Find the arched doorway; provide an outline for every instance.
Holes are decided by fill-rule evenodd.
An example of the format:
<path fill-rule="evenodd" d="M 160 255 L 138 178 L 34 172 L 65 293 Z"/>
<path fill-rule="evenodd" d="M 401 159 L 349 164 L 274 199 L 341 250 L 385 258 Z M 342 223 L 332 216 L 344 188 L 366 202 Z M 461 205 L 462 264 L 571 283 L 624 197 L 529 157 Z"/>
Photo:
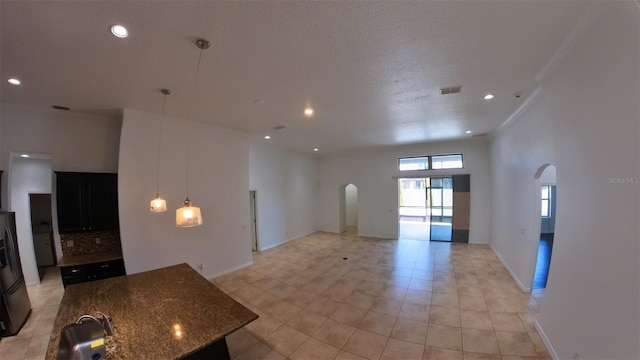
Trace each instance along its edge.
<path fill-rule="evenodd" d="M 554 239 L 556 219 L 556 201 L 557 197 L 556 180 L 556 166 L 545 163 L 536 173 L 534 182 L 535 218 L 534 226 L 536 237 L 536 248 L 534 261 L 535 267 L 533 274 L 532 284 L 531 288 L 533 290 L 546 288 L 550 267 Z"/>
<path fill-rule="evenodd" d="M 350 183 L 340 187 L 340 232 L 343 233 L 347 232 L 349 234 L 357 235 L 358 213 L 358 189 L 356 185 Z"/>

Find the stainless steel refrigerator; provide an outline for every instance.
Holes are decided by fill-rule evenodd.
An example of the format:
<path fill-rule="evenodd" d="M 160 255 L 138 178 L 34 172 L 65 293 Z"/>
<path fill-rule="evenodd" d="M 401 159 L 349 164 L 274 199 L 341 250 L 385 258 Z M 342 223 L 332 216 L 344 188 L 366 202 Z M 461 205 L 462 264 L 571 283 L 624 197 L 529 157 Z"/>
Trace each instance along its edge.
<path fill-rule="evenodd" d="M 11 212 L 0 212 L 0 336 L 4 337 L 17 334 L 27 319 L 31 310 L 31 306 L 26 287 L 21 266 L 16 233 L 15 217 L 15 213 Z"/>

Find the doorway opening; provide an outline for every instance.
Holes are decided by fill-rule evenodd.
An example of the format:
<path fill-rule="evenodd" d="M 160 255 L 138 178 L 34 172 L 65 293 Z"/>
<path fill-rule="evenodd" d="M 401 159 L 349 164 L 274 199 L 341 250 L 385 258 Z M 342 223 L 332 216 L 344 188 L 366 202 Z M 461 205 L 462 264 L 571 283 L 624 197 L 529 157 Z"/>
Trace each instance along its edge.
<path fill-rule="evenodd" d="M 443 241 L 450 242 L 452 238 L 453 200 L 453 184 L 452 177 L 427 177 L 423 178 L 399 178 L 398 183 L 398 203 L 399 239 L 431 241 Z"/>
<path fill-rule="evenodd" d="M 532 289 L 542 289 L 546 288 L 550 267 L 555 229 L 556 217 L 556 200 L 557 196 L 556 183 L 556 168 L 551 164 L 540 169 L 535 182 L 536 194 L 536 200 L 540 205 L 540 210 L 535 216 L 539 216 L 540 222 L 537 250 L 534 275 L 532 285 Z"/>
<path fill-rule="evenodd" d="M 341 187 L 340 200 L 341 200 L 340 209 L 340 227 L 341 233 L 345 233 L 348 235 L 358 235 L 358 187 L 351 183 Z"/>
<path fill-rule="evenodd" d="M 42 280 L 46 271 L 47 267 L 55 266 L 57 260 L 53 238 L 52 210 L 51 203 L 51 194 L 33 194 L 29 194 L 30 214 L 34 251 L 39 275 Z"/>
<path fill-rule="evenodd" d="M 258 245 L 257 222 L 257 218 L 256 195 L 256 191 L 250 191 L 250 223 L 251 241 L 251 245 L 252 251 L 258 251 Z"/>

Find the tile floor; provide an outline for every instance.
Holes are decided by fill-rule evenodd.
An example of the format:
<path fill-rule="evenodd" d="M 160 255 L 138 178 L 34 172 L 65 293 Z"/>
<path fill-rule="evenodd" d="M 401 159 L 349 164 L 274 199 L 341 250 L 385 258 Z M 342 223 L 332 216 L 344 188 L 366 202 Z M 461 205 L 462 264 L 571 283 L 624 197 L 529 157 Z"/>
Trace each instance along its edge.
<path fill-rule="evenodd" d="M 15 336 L 0 339 L 0 359 L 5 360 L 29 360 L 44 359 L 55 317 L 64 292 L 59 272 L 56 267 L 51 267 L 46 269 L 42 283 L 40 285 L 27 288 L 32 307 L 32 311 L 26 323 L 18 334 Z"/>
<path fill-rule="evenodd" d="M 358 237 L 351 232 L 344 235 L 316 233 L 267 251 L 254 254 L 254 266 L 215 279 L 214 283 L 258 314 L 260 318 L 227 338 L 232 359 L 509 359 L 549 359 L 548 354 L 534 326 L 544 291 L 528 294 L 521 291 L 491 249 L 485 245 L 468 245 L 408 240 L 383 240 Z"/>
<path fill-rule="evenodd" d="M 545 292 L 537 290 L 530 294 L 522 293 L 490 248 L 485 245 L 467 245 L 409 240 L 385 240 L 356 237 L 352 229 L 344 235 L 316 233 L 264 252 L 254 253 L 254 265 L 213 280 L 215 284 L 260 315 L 259 319 L 226 338 L 233 359 L 462 359 L 541 360 L 550 358 L 533 324 Z M 4 360 L 43 359 L 51 329 L 63 292 L 58 269 L 52 268 L 47 271 L 42 285 L 28 288 L 33 310 L 28 321 L 18 335 L 0 340 L 0 358 Z"/>

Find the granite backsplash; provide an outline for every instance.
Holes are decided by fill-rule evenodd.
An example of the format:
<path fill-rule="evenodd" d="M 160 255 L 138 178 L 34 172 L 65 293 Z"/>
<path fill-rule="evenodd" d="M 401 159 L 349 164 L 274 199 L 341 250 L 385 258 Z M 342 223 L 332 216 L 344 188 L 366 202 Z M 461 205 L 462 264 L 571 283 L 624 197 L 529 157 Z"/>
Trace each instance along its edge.
<path fill-rule="evenodd" d="M 121 244 L 119 231 L 97 231 L 93 232 L 89 232 L 68 234 L 60 234 L 63 255 L 80 255 L 92 253 L 121 250 Z"/>

